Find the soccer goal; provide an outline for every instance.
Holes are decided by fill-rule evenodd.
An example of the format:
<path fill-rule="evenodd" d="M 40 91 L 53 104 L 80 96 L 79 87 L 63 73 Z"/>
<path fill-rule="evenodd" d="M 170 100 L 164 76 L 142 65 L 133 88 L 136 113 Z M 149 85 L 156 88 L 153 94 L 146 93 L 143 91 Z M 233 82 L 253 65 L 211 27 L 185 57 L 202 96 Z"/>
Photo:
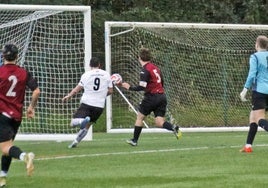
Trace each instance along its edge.
<path fill-rule="evenodd" d="M 0 43 L 2 46 L 7 43 L 15 43 L 19 48 L 19 55 L 18 64 L 27 69 L 38 79 L 41 94 L 36 111 L 35 119 L 28 120 L 24 117 L 17 139 L 50 140 L 67 140 L 74 139 L 78 129 L 72 129 L 69 125 L 73 113 L 79 105 L 80 96 L 78 95 L 67 103 L 62 103 L 61 98 L 65 96 L 79 81 L 80 77 L 89 67 L 89 62 L 91 55 L 91 10 L 89 6 L 53 6 L 31 5 L 20 5 L 0 4 Z M 25 103 L 25 111 L 28 106 L 30 101 L 31 93 L 27 91 Z M 90 130 L 86 140 L 92 140 L 92 130 Z"/>
<path fill-rule="evenodd" d="M 248 72 L 248 67 L 249 55 L 255 51 L 255 42 L 258 35 L 264 35 L 268 36 L 268 25 L 213 24 L 175 23 L 119 22 L 105 22 L 105 38 L 106 60 L 106 68 L 112 73 L 119 73 L 123 79 L 131 84 L 137 84 L 139 79 L 140 65 L 137 59 L 138 51 L 142 46 L 148 48 L 152 51 L 154 57 L 154 61 L 162 70 L 164 77 L 164 84 L 168 100 L 168 112 L 166 118 L 170 121 L 181 126 L 183 131 L 228 131 L 247 130 L 248 118 L 250 107 L 250 94 L 248 94 L 248 102 L 242 103 L 239 98 L 239 94 L 243 88 Z M 127 132 L 133 128 L 136 116 L 129 103 L 136 109 L 143 96 L 143 93 L 127 91 L 121 88 L 120 90 L 128 101 L 125 100 L 120 93 L 115 91 L 112 97 L 110 97 L 107 103 L 107 132 Z M 159 129 L 154 129 L 153 115 L 146 119 L 149 129 L 144 129 L 144 131 L 159 131 Z"/>

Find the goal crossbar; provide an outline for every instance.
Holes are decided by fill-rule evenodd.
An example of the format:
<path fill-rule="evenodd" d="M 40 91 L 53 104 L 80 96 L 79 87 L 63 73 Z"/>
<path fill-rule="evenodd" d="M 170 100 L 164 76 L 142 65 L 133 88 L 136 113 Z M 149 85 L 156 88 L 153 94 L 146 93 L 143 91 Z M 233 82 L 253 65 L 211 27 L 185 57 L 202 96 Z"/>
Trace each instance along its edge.
<path fill-rule="evenodd" d="M 192 28 L 201 29 L 232 29 L 237 30 L 235 29 L 244 30 L 256 30 L 261 29 L 268 30 L 268 25 L 252 24 L 221 24 L 195 23 L 182 23 L 162 22 L 164 23 L 158 22 L 130 22 L 110 21 L 106 21 L 105 23 L 106 27 L 131 27 L 133 28 L 138 27 L 157 28 L 181 28 L 188 29 Z"/>

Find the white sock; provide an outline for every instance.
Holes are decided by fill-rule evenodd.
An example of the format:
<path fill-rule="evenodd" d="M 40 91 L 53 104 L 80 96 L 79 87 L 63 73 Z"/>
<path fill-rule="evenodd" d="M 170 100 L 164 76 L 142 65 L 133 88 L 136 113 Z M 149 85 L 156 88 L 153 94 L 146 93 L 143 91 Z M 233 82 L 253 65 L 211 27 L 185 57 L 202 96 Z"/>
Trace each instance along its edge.
<path fill-rule="evenodd" d="M 80 125 L 84 119 L 85 118 L 75 118 L 71 120 L 71 124 L 70 124 L 72 127 Z"/>
<path fill-rule="evenodd" d="M 19 159 L 23 161 L 25 157 L 26 153 L 24 152 L 20 154 Z"/>
<path fill-rule="evenodd" d="M 3 171 L 0 172 L 0 177 L 6 177 L 7 176 L 7 172 Z"/>
<path fill-rule="evenodd" d="M 87 135 L 88 131 L 88 129 L 84 128 L 85 129 L 80 129 L 77 136 L 76 140 L 77 142 L 81 142 L 83 138 Z"/>
<path fill-rule="evenodd" d="M 250 144 L 247 144 L 244 146 L 248 148 L 251 147 L 253 146 Z"/>

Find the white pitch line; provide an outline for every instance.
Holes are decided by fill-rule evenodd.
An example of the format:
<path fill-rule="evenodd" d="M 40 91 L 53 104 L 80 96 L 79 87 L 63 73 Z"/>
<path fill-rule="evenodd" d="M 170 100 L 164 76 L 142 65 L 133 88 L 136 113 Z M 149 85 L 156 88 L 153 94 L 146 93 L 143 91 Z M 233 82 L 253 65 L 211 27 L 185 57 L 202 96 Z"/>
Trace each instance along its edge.
<path fill-rule="evenodd" d="M 62 156 L 48 157 L 42 158 L 38 158 L 35 160 L 47 160 L 64 159 L 76 158 L 87 157 L 96 157 L 101 156 L 118 155 L 126 155 L 135 154 L 152 153 L 169 152 L 179 151 L 196 150 L 208 149 L 208 147 L 196 147 L 194 148 L 187 148 L 169 149 L 151 150 L 139 151 L 121 152 L 105 153 L 87 154 L 78 155 Z"/>
<path fill-rule="evenodd" d="M 157 153 L 168 152 L 181 151 L 200 150 L 215 149 L 232 148 L 236 148 L 243 147 L 240 145 L 238 146 L 228 146 L 210 147 L 200 147 L 186 148 L 168 149 L 152 150 L 138 151 L 122 152 L 104 153 L 87 154 L 77 155 L 63 156 L 47 157 L 39 158 L 35 159 L 38 161 L 47 160 L 68 159 L 76 158 L 89 157 L 97 157 L 101 156 L 118 155 L 125 155 L 149 153 Z M 254 145 L 254 147 L 268 147 L 268 144 L 260 144 L 258 145 Z"/>

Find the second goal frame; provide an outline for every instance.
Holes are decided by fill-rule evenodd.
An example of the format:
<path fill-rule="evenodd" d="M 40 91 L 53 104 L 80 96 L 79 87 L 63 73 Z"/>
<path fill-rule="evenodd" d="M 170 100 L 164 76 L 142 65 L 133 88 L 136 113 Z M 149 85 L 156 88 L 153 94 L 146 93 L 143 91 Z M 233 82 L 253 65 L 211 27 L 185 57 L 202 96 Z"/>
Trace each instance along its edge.
<path fill-rule="evenodd" d="M 242 103 L 239 99 L 238 95 L 245 81 L 247 72 L 247 66 L 249 55 L 255 51 L 254 46 L 257 35 L 268 35 L 268 25 L 242 24 L 218 24 L 196 23 L 172 23 L 150 22 L 137 22 L 107 21 L 105 24 L 105 55 L 106 69 L 111 73 L 118 73 L 122 75 L 123 80 L 138 84 L 138 75 L 140 68 L 136 58 L 138 50 L 141 44 L 151 49 L 155 56 L 154 61 L 160 66 L 164 73 L 165 87 L 169 103 L 168 108 L 172 116 L 166 118 L 175 119 L 177 124 L 182 127 L 182 131 L 244 131 L 248 129 L 248 114 L 250 110 L 250 103 Z M 124 104 L 116 94 L 108 98 L 106 108 L 107 120 L 107 132 L 132 132 L 135 120 L 135 115 L 127 112 L 127 104 Z M 122 90 L 132 104 L 137 107 L 138 102 L 142 99 L 142 95 L 137 92 L 129 92 Z M 145 132 L 165 132 L 165 130 L 154 128 L 153 121 L 149 121 L 150 129 L 144 129 Z"/>

